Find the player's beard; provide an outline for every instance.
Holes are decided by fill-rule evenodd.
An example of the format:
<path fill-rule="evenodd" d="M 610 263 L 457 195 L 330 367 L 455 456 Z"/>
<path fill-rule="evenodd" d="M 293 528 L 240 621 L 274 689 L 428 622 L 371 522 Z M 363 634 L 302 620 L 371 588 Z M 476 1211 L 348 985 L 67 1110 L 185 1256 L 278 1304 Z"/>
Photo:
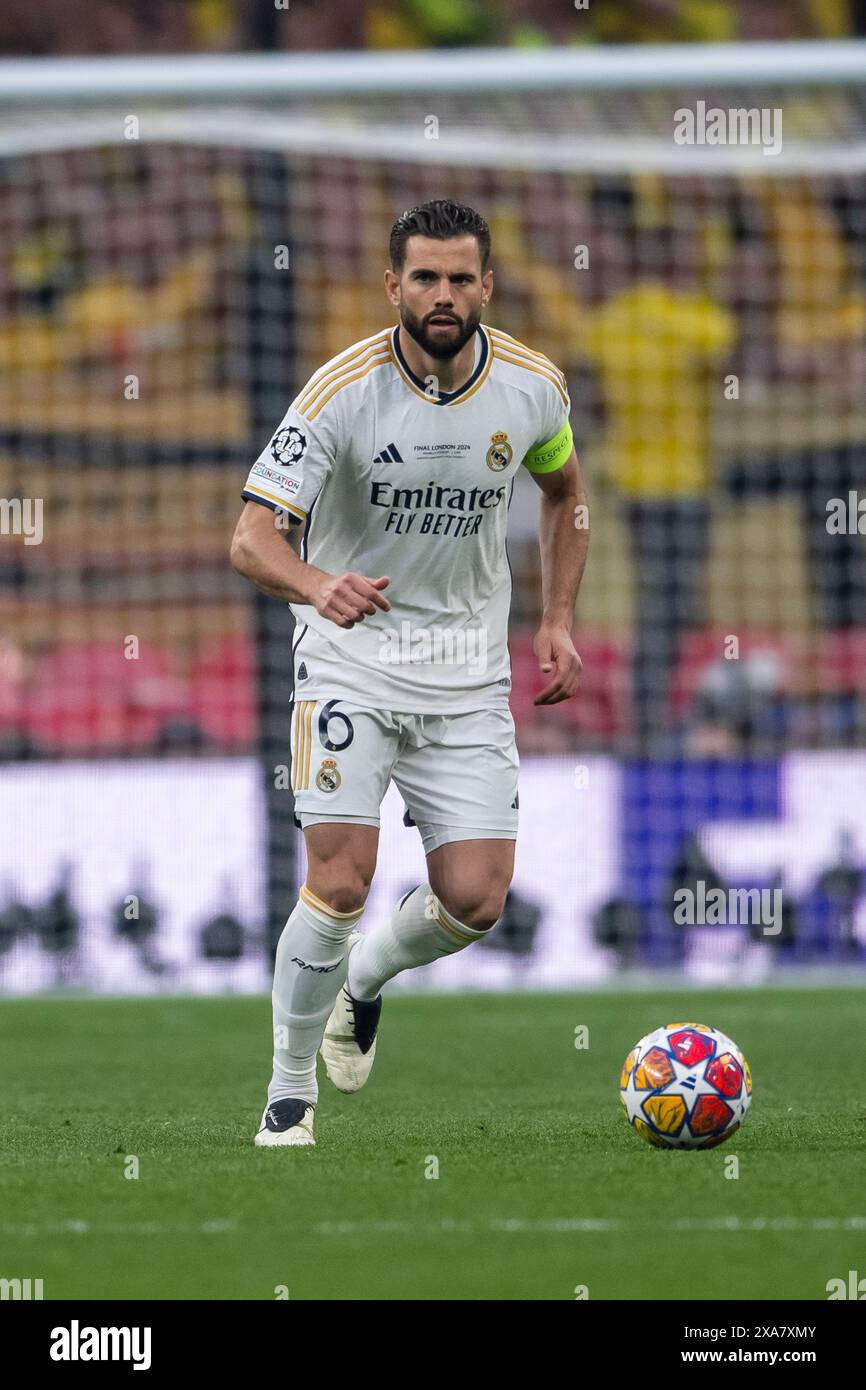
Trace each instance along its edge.
<path fill-rule="evenodd" d="M 404 305 L 400 305 L 401 324 L 426 354 L 434 359 L 445 360 L 456 356 L 476 331 L 480 322 L 481 316 L 480 310 L 472 312 L 463 320 L 452 311 L 433 311 L 423 319 L 418 318 Z M 444 315 L 453 318 L 457 332 L 445 342 L 431 335 L 426 327 L 430 319 Z"/>

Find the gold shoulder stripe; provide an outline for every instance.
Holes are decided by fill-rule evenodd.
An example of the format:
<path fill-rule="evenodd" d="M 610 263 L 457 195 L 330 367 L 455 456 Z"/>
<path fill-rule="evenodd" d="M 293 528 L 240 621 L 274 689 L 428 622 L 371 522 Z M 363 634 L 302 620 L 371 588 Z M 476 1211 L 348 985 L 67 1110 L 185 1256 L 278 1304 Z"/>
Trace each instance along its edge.
<path fill-rule="evenodd" d="M 496 333 L 492 340 L 495 346 L 499 349 L 536 366 L 544 368 L 561 381 L 564 386 L 566 382 L 565 376 L 553 362 L 542 354 L 534 352 L 513 340 Z"/>
<path fill-rule="evenodd" d="M 563 386 L 567 387 L 565 375 L 551 360 L 543 354 L 529 348 L 524 344 L 510 335 L 498 329 L 490 329 L 489 331 L 493 337 L 499 339 L 503 347 L 520 355 L 524 355 L 552 370 L 560 379 Z"/>
<path fill-rule="evenodd" d="M 506 352 L 501 345 L 494 346 L 493 353 L 499 359 L 520 366 L 545 378 L 555 386 L 567 408 L 569 404 L 568 396 L 557 375 L 553 375 L 549 370 L 540 365 Z"/>
<path fill-rule="evenodd" d="M 384 347 L 387 335 L 383 333 L 374 340 L 363 347 L 342 355 L 335 364 L 327 365 L 316 372 L 293 403 L 293 407 L 303 414 L 308 407 L 313 404 L 318 394 L 335 379 L 368 359 L 373 354 Z"/>
<path fill-rule="evenodd" d="M 296 399 L 300 401 L 324 381 L 350 367 L 367 353 L 382 345 L 388 337 L 388 330 L 384 330 L 372 338 L 364 340 L 339 354 L 324 364 L 314 372 Z"/>
<path fill-rule="evenodd" d="M 351 383 L 367 375 L 380 365 L 389 364 L 390 358 L 386 351 L 373 358 L 362 368 L 340 378 L 328 389 L 326 394 L 317 402 L 313 408 L 307 410 L 305 418 L 312 422 L 332 397 L 340 390 Z"/>
<path fill-rule="evenodd" d="M 560 374 L 564 375 L 552 360 L 544 354 L 530 347 L 503 330 L 496 328 L 489 328 L 488 332 L 512 348 L 549 366 Z"/>

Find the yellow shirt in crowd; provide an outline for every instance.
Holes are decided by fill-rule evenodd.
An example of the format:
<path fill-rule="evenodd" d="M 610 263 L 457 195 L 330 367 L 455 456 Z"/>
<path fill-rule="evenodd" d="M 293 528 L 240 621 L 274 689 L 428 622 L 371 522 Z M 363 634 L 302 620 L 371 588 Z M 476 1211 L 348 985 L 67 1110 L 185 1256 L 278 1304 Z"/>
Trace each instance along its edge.
<path fill-rule="evenodd" d="M 704 494 L 711 485 L 710 417 L 713 391 L 722 399 L 725 383 L 720 363 L 734 345 L 737 330 L 734 317 L 705 294 L 672 290 L 660 283 L 644 282 L 619 292 L 597 308 L 584 307 L 581 312 L 582 345 L 600 377 L 607 418 L 601 446 L 602 468 L 622 493 L 643 498 Z"/>

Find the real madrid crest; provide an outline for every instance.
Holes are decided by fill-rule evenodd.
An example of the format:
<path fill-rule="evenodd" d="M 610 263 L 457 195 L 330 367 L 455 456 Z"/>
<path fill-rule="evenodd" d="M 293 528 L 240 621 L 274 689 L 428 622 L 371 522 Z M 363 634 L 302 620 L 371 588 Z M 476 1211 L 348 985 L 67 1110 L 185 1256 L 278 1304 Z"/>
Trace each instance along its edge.
<path fill-rule="evenodd" d="M 493 471 L 501 471 L 508 467 L 513 457 L 513 450 L 508 440 L 507 431 L 495 432 L 491 437 L 491 444 L 486 455 L 487 466 Z"/>
<path fill-rule="evenodd" d="M 335 792 L 339 789 L 342 779 L 335 760 L 326 758 L 322 763 L 316 776 L 316 785 L 320 791 L 327 793 Z"/>

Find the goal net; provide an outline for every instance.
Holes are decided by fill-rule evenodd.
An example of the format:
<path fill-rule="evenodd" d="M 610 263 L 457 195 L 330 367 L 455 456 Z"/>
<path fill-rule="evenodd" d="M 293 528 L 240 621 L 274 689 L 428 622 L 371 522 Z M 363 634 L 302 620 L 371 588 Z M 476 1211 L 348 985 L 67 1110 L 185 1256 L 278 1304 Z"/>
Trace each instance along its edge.
<path fill-rule="evenodd" d="M 857 44 L 591 52 L 474 51 L 417 55 L 20 62 L 0 73 L 0 733 L 9 825 L 0 872 L 0 970 L 23 982 L 51 953 L 58 979 L 95 976 L 96 943 L 109 935 L 129 956 L 119 974 L 166 987 L 231 975 L 238 988 L 258 979 L 266 940 L 281 928 L 303 861 L 285 777 L 291 685 L 287 610 L 251 592 L 226 563 L 246 471 L 300 386 L 321 362 L 391 319 L 381 286 L 389 228 L 401 210 L 438 195 L 472 204 L 492 225 L 495 288 L 490 321 L 552 358 L 566 374 L 591 502 L 593 546 L 575 620 L 585 679 L 574 702 L 540 711 L 532 635 L 542 609 L 535 490 L 521 478 L 511 504 L 513 710 L 525 768 L 523 857 L 501 947 L 465 954 L 439 969 L 439 983 L 561 982 L 602 976 L 623 960 L 679 962 L 684 938 L 672 928 L 669 890 L 678 862 L 727 882 L 789 882 L 797 854 L 768 829 L 750 860 L 748 819 L 775 827 L 783 816 L 778 767 L 814 748 L 843 779 L 832 750 L 866 745 L 866 353 L 864 68 Z M 389 800 L 372 915 L 424 872 Z M 797 882 L 802 898 L 824 870 L 866 853 L 848 793 L 822 830 L 822 855 Z M 858 939 L 852 905 L 809 932 L 785 936 L 792 957 Z M 738 828 L 720 847 L 711 826 L 722 818 Z M 535 867 L 541 847 L 555 866 L 542 885 Z M 866 786 L 862 751 L 846 761 Z M 578 871 L 574 844 L 589 835 Z"/>

